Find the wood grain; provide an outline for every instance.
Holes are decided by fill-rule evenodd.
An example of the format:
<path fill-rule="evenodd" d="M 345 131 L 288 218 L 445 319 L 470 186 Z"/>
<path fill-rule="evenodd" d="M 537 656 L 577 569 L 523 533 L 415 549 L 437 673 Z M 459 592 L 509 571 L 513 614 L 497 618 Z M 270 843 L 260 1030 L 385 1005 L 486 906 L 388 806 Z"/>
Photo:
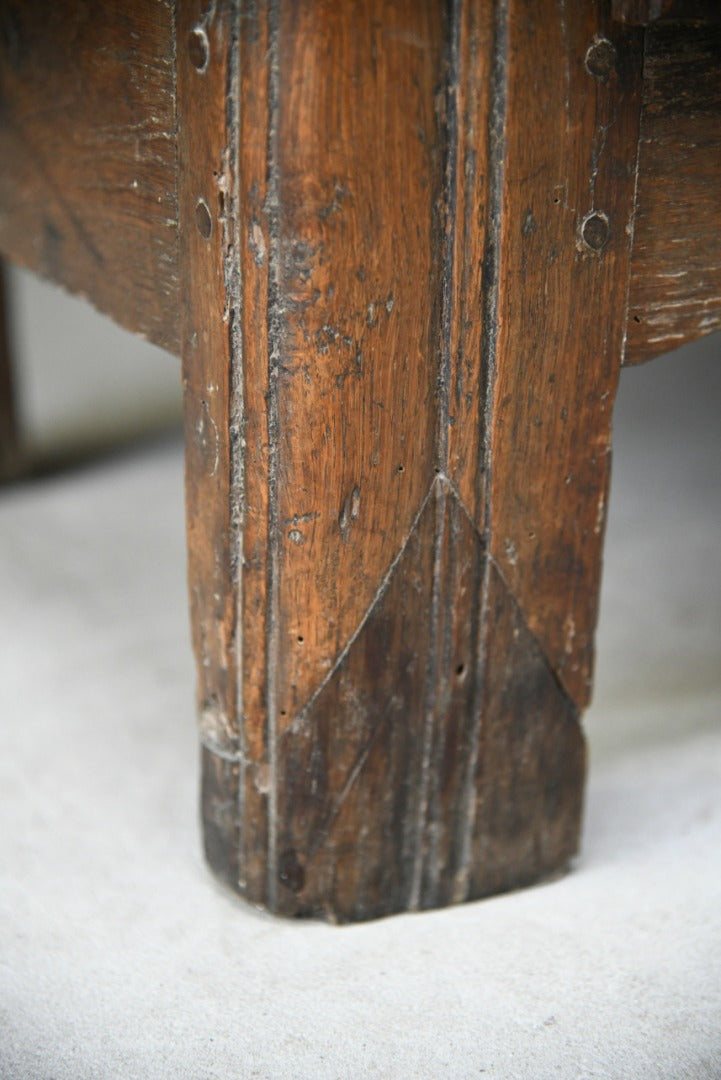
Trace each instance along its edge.
<path fill-rule="evenodd" d="M 459 6 L 454 39 L 449 43 L 453 69 L 449 74 L 448 110 L 449 120 L 446 178 L 446 249 L 444 320 L 444 371 L 447 453 L 445 468 L 475 523 L 483 530 L 485 523 L 484 415 L 488 374 L 485 330 L 494 320 L 491 291 L 487 286 L 493 275 L 495 253 L 493 228 L 497 207 L 497 192 L 490 190 L 498 177 L 490 172 L 490 162 L 500 133 L 492 128 L 489 111 L 492 98 L 498 114 L 503 78 L 501 70 L 493 71 L 495 25 L 493 4 L 466 3 Z M 502 48 L 497 53 L 499 64 L 503 57 Z"/>
<path fill-rule="evenodd" d="M 349 649 L 341 657 L 332 677 L 279 741 L 279 772 L 284 781 L 279 793 L 278 909 L 285 914 L 321 915 L 342 921 L 376 916 L 406 909 L 413 887 L 417 857 L 416 825 L 420 811 L 423 731 L 426 701 L 426 659 L 431 642 L 430 610 L 433 573 L 435 499 L 427 500 L 382 592 Z"/>
<path fill-rule="evenodd" d="M 491 481 L 488 511 L 490 550 L 552 669 L 579 706 L 589 700 L 611 440 L 611 417 L 624 334 L 641 89 L 641 31 L 610 25 L 603 4 L 558 5 L 548 0 L 531 19 L 523 2 L 510 3 L 508 29 L 507 114 L 498 251 L 498 335 L 494 365 L 488 458 Z"/>
<path fill-rule="evenodd" d="M 389 5 L 381 0 L 361 4 L 326 2 L 280 5 L 278 29 L 277 221 L 277 243 L 268 256 L 277 262 L 278 291 L 274 299 L 278 353 L 273 395 L 277 403 L 277 497 L 273 525 L 278 551 L 277 641 L 279 729 L 303 707 L 359 624 L 406 535 L 433 478 L 436 372 L 430 358 L 438 337 L 441 264 L 440 206 L 443 165 L 437 83 L 443 72 L 442 44 L 446 36 L 442 5 L 406 0 Z"/>
<path fill-rule="evenodd" d="M 237 56 L 234 51 L 233 5 L 220 4 L 212 15 L 201 1 L 178 4 L 176 28 L 180 174 L 179 203 L 182 280 L 181 333 L 185 411 L 186 495 L 189 583 L 193 642 L 198 665 L 198 707 L 204 751 L 203 784 L 206 854 L 219 875 L 237 880 L 241 823 L 234 809 L 240 774 L 239 673 L 241 570 L 240 530 L 243 508 L 239 474 L 241 401 L 239 341 L 240 301 L 238 290 L 238 199 Z"/>
<path fill-rule="evenodd" d="M 448 643 L 448 654 L 432 705 L 436 723 L 428 760 L 424 760 L 424 730 L 429 700 L 424 659 L 433 647 L 434 630 L 426 616 L 432 605 L 433 557 L 439 505 L 445 517 L 442 585 L 460 602 L 454 613 L 460 622 L 472 618 L 473 591 L 463 587 L 485 563 L 482 541 L 453 492 L 438 479 L 383 592 L 331 679 L 280 742 L 280 764 L 284 782 L 280 800 L 278 910 L 287 914 L 320 915 L 342 921 L 374 917 L 412 908 L 429 908 L 516 887 L 563 865 L 577 849 L 586 754 L 575 708 L 561 690 L 497 572 L 491 565 L 488 602 L 494 631 L 483 678 L 483 753 L 470 793 L 466 782 L 477 720 L 473 669 L 457 659 L 468 654 L 468 639 Z"/>
<path fill-rule="evenodd" d="M 721 328 L 721 159 L 721 25 L 657 25 L 646 31 L 643 104 L 639 156 L 639 168 L 632 270 L 629 297 L 629 317 L 624 362 L 630 364 L 645 361 Z"/>
<path fill-rule="evenodd" d="M 238 197 L 237 282 L 231 277 L 228 284 L 240 297 L 238 330 L 233 342 L 236 357 L 234 375 L 240 398 L 234 409 L 241 421 L 236 470 L 242 536 L 238 545 L 241 633 L 238 652 L 241 667 L 238 705 L 240 740 L 240 766 L 237 805 L 242 827 L 238 888 L 251 899 L 265 898 L 272 908 L 277 870 L 276 820 L 278 784 L 271 781 L 277 770 L 278 687 L 277 682 L 277 601 L 278 596 L 277 463 L 278 430 L 277 401 L 273 388 L 279 362 L 277 301 L 279 286 L 279 263 L 270 250 L 278 251 L 278 202 L 277 135 L 279 118 L 277 8 L 261 2 L 232 13 L 238 60 L 234 86 L 238 102 L 238 156 L 235 185 Z"/>
<path fill-rule="evenodd" d="M 84 296 L 123 325 L 174 351 L 179 350 L 175 114 L 173 46 L 173 5 L 167 0 L 132 0 L 99 4 L 84 0 L 58 0 L 50 5 L 41 0 L 0 0 L 0 250 L 11 259 Z"/>

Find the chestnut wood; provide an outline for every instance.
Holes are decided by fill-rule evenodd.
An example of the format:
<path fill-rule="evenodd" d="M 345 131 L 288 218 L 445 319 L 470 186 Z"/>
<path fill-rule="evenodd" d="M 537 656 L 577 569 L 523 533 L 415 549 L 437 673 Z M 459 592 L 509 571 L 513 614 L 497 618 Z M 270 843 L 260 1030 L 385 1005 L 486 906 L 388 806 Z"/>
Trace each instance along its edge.
<path fill-rule="evenodd" d="M 636 215 L 625 363 L 638 363 L 670 351 L 687 342 L 721 328 L 721 94 L 721 25 L 689 25 L 659 24 L 646 31 L 643 107 L 642 111 Z"/>
<path fill-rule="evenodd" d="M 173 48 L 173 4 L 168 0 L 114 0 L 100 4 L 87 0 L 0 0 L 0 250 L 9 258 L 86 297 L 121 324 L 173 351 L 178 351 L 178 293 L 175 112 Z"/>

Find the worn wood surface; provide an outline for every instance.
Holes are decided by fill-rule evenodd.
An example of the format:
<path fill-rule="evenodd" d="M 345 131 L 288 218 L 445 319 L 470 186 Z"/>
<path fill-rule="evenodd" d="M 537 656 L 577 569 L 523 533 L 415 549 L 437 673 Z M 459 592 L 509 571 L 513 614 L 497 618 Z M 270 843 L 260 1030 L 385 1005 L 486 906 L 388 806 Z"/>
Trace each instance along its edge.
<path fill-rule="evenodd" d="M 637 203 L 625 362 L 636 363 L 670 351 L 686 342 L 721 328 L 721 89 L 721 25 L 657 25 L 646 31 L 643 104 L 639 159 Z"/>
<path fill-rule="evenodd" d="M 237 779 L 239 744 L 239 657 L 241 625 L 241 567 L 240 528 L 244 514 L 239 430 L 243 411 L 240 383 L 242 372 L 238 329 L 241 299 L 238 271 L 237 56 L 227 4 L 212 24 L 212 55 L 209 42 L 210 20 L 202 17 L 205 4 L 179 4 L 176 29 L 180 172 L 179 198 L 181 286 L 181 324 L 186 444 L 186 509 L 191 620 L 199 674 L 198 695 L 201 735 L 214 754 L 203 777 L 206 795 L 215 783 L 226 799 Z M 214 869 L 228 878 L 237 864 L 239 840 L 237 814 L 233 813 L 234 826 L 223 824 L 222 841 L 215 842 L 212 821 L 206 823 L 206 849 Z M 258 337 L 264 336 L 259 322 Z"/>
<path fill-rule="evenodd" d="M 522 2 L 297 3 L 274 0 L 248 7 L 226 0 L 212 8 L 184 0 L 177 23 L 181 249 L 190 575 L 203 747 L 203 804 L 207 854 L 215 869 L 247 897 L 276 911 L 348 920 L 443 904 L 515 886 L 563 866 L 577 848 L 585 754 L 577 716 L 588 695 L 608 469 L 610 417 L 622 347 L 640 102 L 641 32 L 609 26 L 602 3 L 568 7 L 545 0 L 535 22 Z"/>
<path fill-rule="evenodd" d="M 103 4 L 82 0 L 22 0 L 0 0 L 0 250 L 8 257 L 86 297 L 121 324 L 146 335 L 153 342 L 176 352 L 179 348 L 173 6 L 170 0 L 117 0 Z"/>
<path fill-rule="evenodd" d="M 553 3 L 534 23 L 523 6 L 511 4 L 506 142 L 503 165 L 503 198 L 498 235 L 499 261 L 496 358 L 489 404 L 489 523 L 491 552 L 559 680 L 579 706 L 588 703 L 610 457 L 611 417 L 624 335 L 641 87 L 641 31 L 611 25 L 602 4 L 574 4 L 567 12 Z"/>

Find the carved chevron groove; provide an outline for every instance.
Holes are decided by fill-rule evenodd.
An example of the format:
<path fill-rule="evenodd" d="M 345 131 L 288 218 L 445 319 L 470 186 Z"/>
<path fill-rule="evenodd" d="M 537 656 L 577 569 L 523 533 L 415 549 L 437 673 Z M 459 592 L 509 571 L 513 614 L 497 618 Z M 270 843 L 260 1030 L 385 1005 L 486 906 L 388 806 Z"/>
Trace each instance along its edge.
<path fill-rule="evenodd" d="M 577 850 L 585 750 L 575 707 L 564 692 L 461 500 L 445 477 L 436 477 L 410 532 L 357 629 L 322 684 L 278 740 L 276 759 L 278 786 L 276 909 L 286 914 L 322 915 L 343 921 L 378 916 L 409 907 L 431 907 L 510 888 L 560 866 Z M 237 807 L 230 795 L 249 766 L 240 756 L 219 756 L 206 748 L 204 762 L 207 855 L 218 872 L 256 901 L 268 903 L 262 884 L 253 888 L 244 872 Z M 435 579 L 445 600 L 434 634 L 429 614 Z M 483 624 L 475 599 L 484 579 L 489 617 Z M 440 565 L 434 570 L 439 511 L 444 516 Z M 425 742 L 430 708 L 432 716 L 430 747 Z"/>
<path fill-rule="evenodd" d="M 444 595 L 453 595 L 465 634 L 456 638 L 450 625 L 442 619 L 437 638 L 441 641 L 438 682 L 433 691 L 432 777 L 421 836 L 417 832 L 424 763 L 424 735 L 432 641 L 429 617 L 438 498 L 427 500 L 384 588 L 333 673 L 279 747 L 279 910 L 287 914 L 319 914 L 342 921 L 378 916 L 410 906 L 419 861 L 423 872 L 415 906 L 426 907 L 508 888 L 560 866 L 576 849 L 581 809 L 579 795 L 584 767 L 584 749 L 575 708 L 559 686 L 495 567 L 490 566 L 489 603 L 495 625 L 480 688 L 474 685 L 473 640 L 479 629 L 473 613 L 473 581 L 486 570 L 484 546 L 453 491 L 443 482 L 435 483 L 434 493 L 444 492 L 445 536 L 440 576 Z M 464 786 L 469 747 L 480 731 L 481 751 L 473 778 L 470 820 Z M 471 846 L 462 843 L 468 820 Z"/>

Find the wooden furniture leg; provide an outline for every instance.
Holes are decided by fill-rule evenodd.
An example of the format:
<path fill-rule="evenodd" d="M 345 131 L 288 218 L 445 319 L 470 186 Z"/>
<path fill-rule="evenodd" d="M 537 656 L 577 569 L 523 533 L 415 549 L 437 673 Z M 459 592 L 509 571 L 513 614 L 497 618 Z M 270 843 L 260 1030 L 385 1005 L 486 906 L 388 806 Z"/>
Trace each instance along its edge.
<path fill-rule="evenodd" d="M 588 701 L 608 474 L 611 412 L 623 348 L 640 105 L 642 32 L 609 24 L 605 4 L 499 3 L 304 3 L 276 0 L 251 5 L 180 3 L 177 35 L 182 293 L 190 579 L 203 745 L 203 813 L 207 856 L 215 870 L 246 897 L 278 913 L 351 920 L 446 904 L 527 883 L 564 866 L 577 848 L 586 762 L 578 712 Z"/>

